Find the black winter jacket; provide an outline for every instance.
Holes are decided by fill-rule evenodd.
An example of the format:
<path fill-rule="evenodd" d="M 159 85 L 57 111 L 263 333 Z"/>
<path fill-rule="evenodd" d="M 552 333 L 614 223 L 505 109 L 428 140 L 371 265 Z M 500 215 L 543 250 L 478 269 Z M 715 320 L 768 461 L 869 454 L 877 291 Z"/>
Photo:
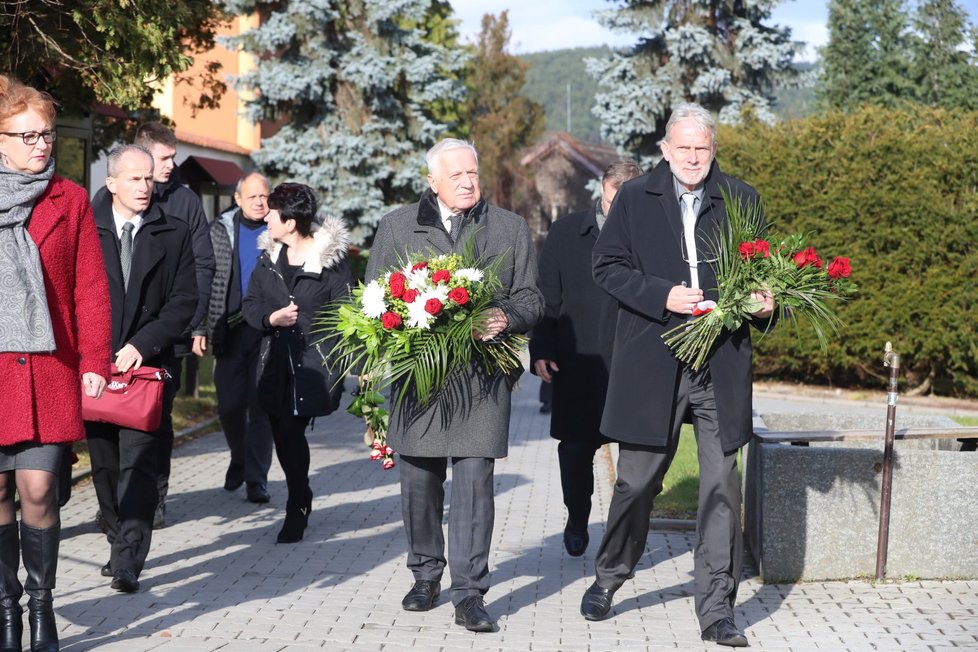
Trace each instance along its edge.
<path fill-rule="evenodd" d="M 251 277 L 243 304 L 243 313 L 248 324 L 264 333 L 258 367 L 258 393 L 264 409 L 271 415 L 319 416 L 331 413 L 338 407 L 341 390 L 337 376 L 328 369 L 332 351 L 331 340 L 315 344 L 321 337 L 312 332 L 313 321 L 319 311 L 332 302 L 348 296 L 353 279 L 346 255 L 349 241 L 349 232 L 339 219 L 327 218 L 322 226 L 314 232 L 315 250 L 293 280 L 291 286 L 286 284 L 282 270 L 287 261 L 283 245 L 273 240 L 267 231 L 259 237 L 259 247 L 263 252 Z M 272 312 L 288 305 L 291 299 L 299 307 L 298 320 L 293 327 L 270 327 L 268 318 Z"/>

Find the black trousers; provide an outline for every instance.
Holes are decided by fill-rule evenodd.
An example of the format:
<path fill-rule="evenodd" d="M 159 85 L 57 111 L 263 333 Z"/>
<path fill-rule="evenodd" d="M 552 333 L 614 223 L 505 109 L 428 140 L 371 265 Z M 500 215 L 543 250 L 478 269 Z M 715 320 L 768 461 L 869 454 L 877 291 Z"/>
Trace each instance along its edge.
<path fill-rule="evenodd" d="M 158 445 L 161 431 L 144 432 L 101 423 L 86 422 L 86 432 L 91 460 L 92 475 L 100 510 L 108 525 L 107 538 L 111 546 L 110 561 L 113 570 L 128 569 L 139 575 L 145 564 L 152 537 L 152 523 L 158 499 Z M 167 382 L 163 399 L 163 417 L 169 423 L 176 389 L 172 382 Z"/>
<path fill-rule="evenodd" d="M 287 507 L 300 508 L 306 505 L 311 495 L 309 483 L 310 451 L 305 431 L 310 421 L 310 417 L 287 415 L 274 416 L 269 415 L 276 454 L 285 475 L 288 491 Z"/>
<path fill-rule="evenodd" d="M 694 593 L 695 607 L 701 630 L 724 618 L 732 618 L 742 565 L 743 543 L 740 521 L 740 492 L 735 453 L 723 454 L 712 382 L 708 371 L 696 373 L 683 369 L 677 396 L 676 418 L 666 448 L 620 443 L 617 479 L 610 507 L 606 532 L 596 556 L 596 580 L 603 588 L 618 589 L 632 572 L 645 550 L 654 498 L 662 491 L 662 481 L 674 456 L 684 415 L 690 413 L 697 441 L 700 476 L 697 521 L 697 543 L 694 553 Z"/>
<path fill-rule="evenodd" d="M 268 416 L 260 406 L 257 394 L 256 374 L 262 333 L 243 323 L 227 330 L 226 337 L 215 356 L 214 380 L 217 397 L 219 417 L 230 452 L 230 469 L 243 475 L 246 482 L 265 484 L 272 457 L 273 441 L 272 429 Z"/>
<path fill-rule="evenodd" d="M 452 458 L 451 497 L 448 524 L 448 551 L 447 562 L 451 575 L 451 600 L 456 606 L 468 595 L 485 595 L 489 588 L 488 560 L 494 521 L 494 458 Z M 446 564 L 445 545 L 442 524 L 448 458 L 401 456 L 400 475 L 403 518 L 408 545 L 407 565 L 416 580 L 440 581 Z"/>
<path fill-rule="evenodd" d="M 586 531 L 592 506 L 592 497 L 594 489 L 594 470 L 593 463 L 595 454 L 601 444 L 594 441 L 579 441 L 561 440 L 558 445 L 558 456 L 562 491 L 564 504 L 568 511 L 568 528 L 577 531 Z"/>

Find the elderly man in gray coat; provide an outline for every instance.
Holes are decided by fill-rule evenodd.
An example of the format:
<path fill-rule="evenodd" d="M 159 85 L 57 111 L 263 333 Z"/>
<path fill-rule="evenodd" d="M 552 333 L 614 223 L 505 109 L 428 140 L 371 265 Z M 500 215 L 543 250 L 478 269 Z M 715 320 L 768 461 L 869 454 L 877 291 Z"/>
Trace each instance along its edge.
<path fill-rule="evenodd" d="M 406 611 L 429 611 L 439 598 L 441 577 L 446 566 L 445 543 L 442 531 L 444 488 L 449 457 L 452 462 L 451 506 L 448 525 L 448 564 L 451 574 L 451 599 L 455 607 L 455 623 L 475 632 L 493 631 L 496 625 L 485 609 L 483 598 L 489 587 L 488 557 L 494 518 L 494 459 L 507 456 L 510 413 L 510 392 L 516 378 L 490 374 L 474 365 L 447 381 L 445 388 L 424 407 L 406 398 L 392 413 L 388 440 L 401 456 L 400 475 L 403 517 L 408 545 L 408 566 L 416 581 L 401 603 Z M 488 340 L 508 332 L 521 333 L 530 330 L 543 315 L 544 301 L 536 285 L 537 265 L 528 225 L 522 217 L 487 203 L 481 196 L 477 152 L 471 144 L 455 139 L 443 139 L 427 153 L 428 185 L 419 202 L 393 211 L 381 220 L 371 251 L 366 276 L 370 280 L 417 255 L 457 254 L 470 245 L 479 259 L 495 265 L 503 289 L 486 317 L 483 329 L 472 336 Z"/>

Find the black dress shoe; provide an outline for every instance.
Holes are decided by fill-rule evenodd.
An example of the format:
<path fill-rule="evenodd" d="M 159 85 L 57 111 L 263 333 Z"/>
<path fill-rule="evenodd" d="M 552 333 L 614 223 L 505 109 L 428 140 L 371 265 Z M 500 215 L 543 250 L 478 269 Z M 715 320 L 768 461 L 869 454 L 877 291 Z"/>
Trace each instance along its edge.
<path fill-rule="evenodd" d="M 247 485 L 247 500 L 252 503 L 263 504 L 270 502 L 270 495 L 266 487 L 263 483 L 256 482 L 252 483 L 250 481 Z"/>
<path fill-rule="evenodd" d="M 569 528 L 564 529 L 563 538 L 564 546 L 568 554 L 573 557 L 578 557 L 584 554 L 587 548 L 589 541 L 589 536 L 586 529 L 582 531 Z"/>
<path fill-rule="evenodd" d="M 608 616 L 611 609 L 615 589 L 606 589 L 602 587 L 595 581 L 587 590 L 583 597 L 580 610 L 585 619 L 593 621 L 603 620 Z"/>
<path fill-rule="evenodd" d="M 482 596 L 467 596 L 456 606 L 455 613 L 455 624 L 464 626 L 467 630 L 475 632 L 490 632 L 494 631 L 495 625 L 485 608 Z"/>
<path fill-rule="evenodd" d="M 407 611 L 427 611 L 433 608 L 440 594 L 440 586 L 439 582 L 431 580 L 420 580 L 415 582 L 411 589 L 402 600 L 402 608 Z"/>
<path fill-rule="evenodd" d="M 744 634 L 737 628 L 732 618 L 724 618 L 708 626 L 702 633 L 701 637 L 703 641 L 715 642 L 719 645 L 733 647 L 745 647 L 749 646 L 748 640 Z"/>
<path fill-rule="evenodd" d="M 111 562 L 109 561 L 104 564 L 100 569 L 100 575 L 104 577 L 113 577 L 113 573 L 111 567 Z"/>
<path fill-rule="evenodd" d="M 135 572 L 129 569 L 121 569 L 114 572 L 111 588 L 124 593 L 133 593 L 139 590 L 139 583 Z"/>
<path fill-rule="evenodd" d="M 229 467 L 227 471 L 224 485 L 224 489 L 228 491 L 235 491 L 244 484 L 244 474 L 243 470 L 235 467 Z"/>

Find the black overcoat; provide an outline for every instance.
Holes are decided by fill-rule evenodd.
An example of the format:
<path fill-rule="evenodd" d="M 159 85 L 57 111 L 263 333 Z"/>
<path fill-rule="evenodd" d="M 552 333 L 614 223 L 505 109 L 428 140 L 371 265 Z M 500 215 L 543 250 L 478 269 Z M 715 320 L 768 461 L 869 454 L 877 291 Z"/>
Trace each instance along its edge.
<path fill-rule="evenodd" d="M 289 286 L 284 279 L 281 266 L 287 263 L 282 244 L 274 241 L 267 230 L 259 236 L 258 245 L 262 252 L 249 280 L 242 308 L 246 322 L 263 333 L 257 373 L 259 399 L 268 414 L 311 417 L 331 414 L 338 406 L 342 389 L 332 357 L 336 337 L 324 339 L 313 332 L 313 321 L 317 314 L 330 303 L 349 296 L 352 276 L 347 257 L 350 233 L 338 218 L 328 218 L 313 233 L 314 243 L 312 252 Z M 298 308 L 297 322 L 292 327 L 273 327 L 268 323 L 271 313 L 287 305 L 293 300 Z"/>
<path fill-rule="evenodd" d="M 616 441 L 653 446 L 666 446 L 674 419 L 688 420 L 687 415 L 674 413 L 681 364 L 661 338 L 664 333 L 689 318 L 666 310 L 666 299 L 673 286 L 690 282 L 689 266 L 682 258 L 681 240 L 683 235 L 681 212 L 668 162 L 664 160 L 649 173 L 623 184 L 593 250 L 593 270 L 595 281 L 619 302 L 618 316 L 607 398 L 600 431 Z M 752 352 L 749 328 L 746 323 L 735 332 L 723 331 L 706 362 L 712 378 L 723 449 L 729 453 L 746 443 L 751 436 Z M 697 251 L 708 253 L 720 230 L 728 226 L 722 192 L 742 202 L 759 200 L 754 188 L 721 172 L 715 161 L 705 181 L 705 192 L 696 225 Z M 700 261 L 699 278 L 707 299 L 716 299 L 716 276 L 712 264 Z M 754 326 L 768 327 L 768 320 L 755 320 Z"/>
<path fill-rule="evenodd" d="M 143 223 L 134 238 L 128 292 L 123 285 L 118 239 L 111 204 L 104 202 L 94 207 L 95 219 L 108 278 L 112 318 L 112 356 L 126 344 L 132 344 L 143 357 L 143 365 L 173 368 L 174 359 L 173 348 L 194 316 L 198 296 L 194 259 L 189 230 L 186 224 L 167 216 L 154 204 L 143 214 Z"/>
<path fill-rule="evenodd" d="M 549 230 L 539 258 L 539 287 L 545 299 L 545 316 L 533 331 L 530 343 L 531 362 L 547 359 L 556 361 L 559 371 L 554 376 L 550 435 L 559 440 L 601 443 L 603 439 L 599 430 L 607 389 L 618 302 L 596 284 L 592 276 L 592 251 L 599 233 L 595 209 L 569 214 L 556 220 Z"/>

